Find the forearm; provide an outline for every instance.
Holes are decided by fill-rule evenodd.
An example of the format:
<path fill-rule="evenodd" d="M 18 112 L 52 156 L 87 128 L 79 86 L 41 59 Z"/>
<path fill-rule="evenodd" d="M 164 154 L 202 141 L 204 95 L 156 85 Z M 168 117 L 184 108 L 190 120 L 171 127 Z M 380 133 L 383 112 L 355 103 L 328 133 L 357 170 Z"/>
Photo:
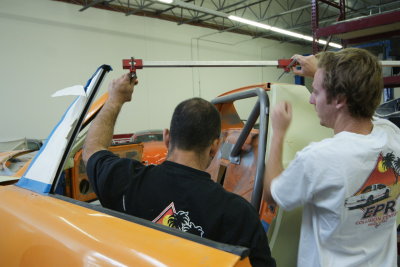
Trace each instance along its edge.
<path fill-rule="evenodd" d="M 267 162 L 265 173 L 265 180 L 264 184 L 265 192 L 265 198 L 267 202 L 271 203 L 275 203 L 272 197 L 271 192 L 271 184 L 273 179 L 280 175 L 283 171 L 282 157 L 283 153 L 283 145 L 285 133 L 274 133 L 272 137 L 271 143 L 271 147 Z"/>
<path fill-rule="evenodd" d="M 88 131 L 84 145 L 83 150 L 83 154 L 82 156 L 85 163 L 86 164 L 88 160 L 92 155 L 98 151 L 102 150 L 106 150 L 110 145 L 112 140 L 114 129 L 115 124 L 123 103 L 114 102 L 108 99 L 101 110 L 97 116 L 92 123 Z"/>

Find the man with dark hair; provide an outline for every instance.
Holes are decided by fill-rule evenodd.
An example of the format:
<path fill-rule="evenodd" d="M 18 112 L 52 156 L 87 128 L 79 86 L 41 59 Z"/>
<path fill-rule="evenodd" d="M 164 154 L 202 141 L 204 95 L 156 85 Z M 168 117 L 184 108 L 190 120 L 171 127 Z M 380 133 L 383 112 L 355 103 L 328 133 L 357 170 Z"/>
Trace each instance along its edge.
<path fill-rule="evenodd" d="M 221 125 L 219 113 L 211 103 L 200 98 L 194 98 L 184 101 L 177 106 L 173 114 L 169 131 L 164 129 L 164 141 L 168 149 L 168 155 L 166 161 L 160 165 L 145 166 L 134 160 L 121 158 L 106 150 L 111 142 L 115 122 L 123 104 L 131 100 L 134 84 L 130 83 L 129 75 L 125 75 L 113 81 L 109 90 L 109 97 L 98 115 L 93 122 L 88 132 L 83 151 L 83 159 L 87 167 L 88 176 L 96 194 L 104 207 L 122 212 L 216 241 L 233 245 L 238 245 L 250 248 L 250 261 L 253 266 L 275 266 L 275 262 L 271 255 L 266 234 L 258 217 L 257 211 L 243 198 L 235 194 L 225 191 L 222 186 L 212 181 L 210 176 L 205 170 L 218 150 Z"/>
<path fill-rule="evenodd" d="M 334 137 L 311 144 L 298 153 L 294 159 L 284 171 L 282 164 L 282 153 L 284 138 L 292 117 L 291 105 L 286 102 L 277 104 L 271 115 L 273 134 L 270 153 L 265 174 L 266 198 L 288 211 L 298 206 L 303 206 L 303 214 L 297 266 L 315 267 L 322 266 L 369 266 L 392 267 L 397 265 L 396 215 L 399 209 L 398 199 L 400 190 L 398 179 L 400 164 L 400 130 L 388 120 L 373 118 L 374 112 L 380 102 L 383 87 L 381 66 L 376 57 L 363 49 L 349 48 L 336 52 L 323 52 L 314 57 L 294 56 L 301 65 L 301 70 L 293 70 L 295 74 L 314 77 L 312 94 L 309 102 L 314 105 L 321 125 L 333 129 Z"/>
<path fill-rule="evenodd" d="M 201 152 L 208 147 L 215 141 L 219 139 L 221 128 L 221 122 L 218 111 L 209 102 L 199 98 L 192 98 L 181 103 L 176 107 L 171 121 L 170 134 L 171 152 L 176 147 L 183 150 Z"/>

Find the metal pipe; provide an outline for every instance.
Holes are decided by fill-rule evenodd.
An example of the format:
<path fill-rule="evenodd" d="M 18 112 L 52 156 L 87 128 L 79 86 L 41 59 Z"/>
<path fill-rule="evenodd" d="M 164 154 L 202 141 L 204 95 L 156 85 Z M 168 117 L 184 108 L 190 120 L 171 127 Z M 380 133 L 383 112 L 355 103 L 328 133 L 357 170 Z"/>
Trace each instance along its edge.
<path fill-rule="evenodd" d="M 255 96 L 258 96 L 258 100 L 256 105 L 253 109 L 251 114 L 249 117 L 254 123 L 257 119 L 253 117 L 257 112 L 260 116 L 260 121 L 258 151 L 256 171 L 252 195 L 250 201 L 253 206 L 259 211 L 262 197 L 265 163 L 266 144 L 269 112 L 269 99 L 267 94 L 264 89 L 260 88 L 256 88 L 251 90 L 240 92 L 233 94 L 225 96 L 219 97 L 211 101 L 212 104 L 220 104 L 232 102 L 238 100 L 247 98 Z M 239 140 L 246 140 L 247 136 L 242 135 L 243 131 L 247 131 L 251 124 L 250 125 L 250 121 L 245 127 L 239 137 L 237 142 L 234 146 L 238 146 L 241 148 L 244 142 L 239 146 Z M 259 107 L 259 111 L 255 111 L 257 106 Z M 234 152 L 235 147 L 231 150 Z"/>
<path fill-rule="evenodd" d="M 251 203 L 256 209 L 258 211 L 260 210 L 263 188 L 265 165 L 266 144 L 267 138 L 268 121 L 269 99 L 264 89 L 258 88 L 257 93 L 260 103 L 260 118 L 259 133 L 258 156 L 256 172 L 254 183 L 254 187 L 251 198 Z"/>
<path fill-rule="evenodd" d="M 278 60 L 266 61 L 147 61 L 143 60 L 143 68 L 161 68 L 163 67 L 167 68 L 172 67 L 170 68 L 183 67 L 262 67 L 271 66 L 278 67 Z"/>
<path fill-rule="evenodd" d="M 242 148 L 251 130 L 254 126 L 260 113 L 260 103 L 259 99 L 253 108 L 253 109 L 250 115 L 236 142 L 236 143 L 232 149 L 230 156 L 233 158 L 237 157 L 239 155 Z"/>
<path fill-rule="evenodd" d="M 278 67 L 279 63 L 278 60 L 260 61 L 151 61 L 143 60 L 142 67 L 145 68 L 172 68 L 195 67 Z M 384 60 L 380 61 L 381 65 L 385 67 L 400 67 L 400 61 L 390 60 Z"/>

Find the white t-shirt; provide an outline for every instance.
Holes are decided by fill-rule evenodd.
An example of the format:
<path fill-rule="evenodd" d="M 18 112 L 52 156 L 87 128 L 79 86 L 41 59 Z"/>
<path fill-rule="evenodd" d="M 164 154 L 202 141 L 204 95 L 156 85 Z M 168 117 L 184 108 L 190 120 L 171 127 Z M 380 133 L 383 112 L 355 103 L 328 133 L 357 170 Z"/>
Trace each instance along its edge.
<path fill-rule="evenodd" d="M 311 267 L 344 267 L 348 266 L 377 267 L 392 267 L 397 266 L 396 216 L 399 209 L 398 197 L 400 190 L 400 181 L 395 182 L 400 174 L 400 129 L 387 120 L 379 119 L 373 119 L 374 126 L 370 135 L 363 135 L 347 132 L 338 133 L 332 138 L 326 139 L 320 142 L 311 144 L 298 153 L 295 158 L 284 172 L 272 182 L 271 191 L 273 198 L 282 209 L 289 210 L 304 204 L 298 258 L 298 266 Z"/>

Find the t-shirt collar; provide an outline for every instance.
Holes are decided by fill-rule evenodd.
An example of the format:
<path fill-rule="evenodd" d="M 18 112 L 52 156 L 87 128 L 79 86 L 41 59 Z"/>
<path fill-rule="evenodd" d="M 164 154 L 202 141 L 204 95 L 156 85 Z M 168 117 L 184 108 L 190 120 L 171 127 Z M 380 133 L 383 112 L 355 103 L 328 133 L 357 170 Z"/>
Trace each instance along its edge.
<path fill-rule="evenodd" d="M 191 167 L 174 162 L 166 160 L 161 165 L 174 167 L 175 168 L 180 168 L 180 169 L 191 173 L 195 173 L 198 175 L 208 179 L 211 179 L 211 175 L 207 172 L 196 169 Z"/>

